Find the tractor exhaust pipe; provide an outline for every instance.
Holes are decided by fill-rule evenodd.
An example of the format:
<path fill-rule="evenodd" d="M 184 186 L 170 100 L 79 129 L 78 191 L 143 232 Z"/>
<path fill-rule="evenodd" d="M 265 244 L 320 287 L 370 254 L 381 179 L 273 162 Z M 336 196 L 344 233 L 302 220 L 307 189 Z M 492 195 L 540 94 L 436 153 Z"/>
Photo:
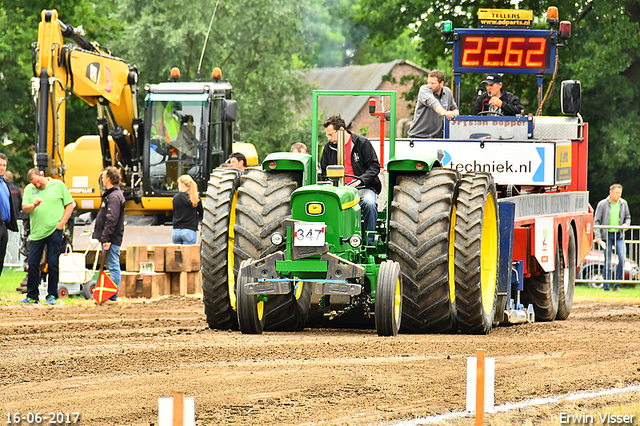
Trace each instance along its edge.
<path fill-rule="evenodd" d="M 346 130 L 338 130 L 337 133 L 337 165 L 345 166 L 345 147 L 347 136 Z M 344 186 L 344 177 L 339 180 L 339 186 Z"/>

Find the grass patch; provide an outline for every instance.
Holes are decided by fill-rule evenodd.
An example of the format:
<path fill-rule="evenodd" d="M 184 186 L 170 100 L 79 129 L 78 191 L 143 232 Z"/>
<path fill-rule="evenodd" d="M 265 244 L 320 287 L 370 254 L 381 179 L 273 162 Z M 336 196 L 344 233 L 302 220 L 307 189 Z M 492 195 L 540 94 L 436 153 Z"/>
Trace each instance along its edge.
<path fill-rule="evenodd" d="M 22 293 L 17 292 L 16 290 L 19 286 L 22 279 L 26 276 L 26 272 L 21 270 L 17 270 L 12 268 L 4 268 L 2 272 L 2 276 L 0 278 L 0 298 L 6 301 L 12 299 L 22 296 Z"/>
<path fill-rule="evenodd" d="M 19 301 L 24 299 L 26 295 L 17 291 L 16 290 L 27 273 L 25 271 L 8 268 L 4 268 L 0 280 L 0 298 L 2 301 L 0 304 L 7 305 L 13 305 L 18 304 Z M 87 300 L 82 296 L 73 295 L 64 299 L 64 304 L 69 305 L 94 304 L 93 300 Z"/>
<path fill-rule="evenodd" d="M 622 286 L 620 292 L 609 291 L 605 291 L 602 289 L 591 288 L 585 285 L 575 285 L 574 301 L 588 301 L 611 302 L 636 302 L 640 301 L 640 286 Z"/>

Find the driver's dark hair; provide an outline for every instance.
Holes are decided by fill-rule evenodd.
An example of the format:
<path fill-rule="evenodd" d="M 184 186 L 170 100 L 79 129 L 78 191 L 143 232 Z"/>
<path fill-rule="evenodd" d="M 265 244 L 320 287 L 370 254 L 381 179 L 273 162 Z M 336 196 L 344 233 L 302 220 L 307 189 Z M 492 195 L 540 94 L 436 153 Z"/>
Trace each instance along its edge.
<path fill-rule="evenodd" d="M 235 152 L 231 154 L 229 158 L 235 158 L 238 162 L 242 161 L 244 167 L 248 166 L 247 165 L 247 163 L 245 155 L 239 152 Z"/>
<path fill-rule="evenodd" d="M 334 130 L 339 130 L 342 128 L 347 129 L 347 126 L 343 118 L 338 114 L 339 115 L 334 115 L 329 117 L 324 123 L 324 128 L 326 128 L 330 125 L 332 125 Z"/>

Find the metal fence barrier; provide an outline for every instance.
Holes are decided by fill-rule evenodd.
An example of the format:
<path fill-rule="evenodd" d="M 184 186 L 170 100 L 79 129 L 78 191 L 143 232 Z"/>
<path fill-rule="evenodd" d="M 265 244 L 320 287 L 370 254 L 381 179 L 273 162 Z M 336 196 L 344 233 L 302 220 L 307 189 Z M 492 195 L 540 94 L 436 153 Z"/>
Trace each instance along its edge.
<path fill-rule="evenodd" d="M 606 281 L 612 284 L 631 285 L 635 285 L 640 284 L 640 269 L 638 265 L 640 264 L 640 226 L 603 226 L 599 225 L 593 227 L 596 229 L 601 229 L 603 238 L 602 244 L 595 243 L 595 237 L 592 249 L 581 263 L 577 265 L 576 278 L 576 283 L 586 284 L 595 288 L 602 288 L 605 281 L 605 266 L 608 240 L 607 236 L 609 229 L 625 229 L 624 237 L 625 259 L 624 268 L 622 276 L 618 276 L 616 269 L 619 263 L 619 259 L 616 249 L 617 238 L 615 237 L 612 245 L 611 274 L 611 279 Z"/>

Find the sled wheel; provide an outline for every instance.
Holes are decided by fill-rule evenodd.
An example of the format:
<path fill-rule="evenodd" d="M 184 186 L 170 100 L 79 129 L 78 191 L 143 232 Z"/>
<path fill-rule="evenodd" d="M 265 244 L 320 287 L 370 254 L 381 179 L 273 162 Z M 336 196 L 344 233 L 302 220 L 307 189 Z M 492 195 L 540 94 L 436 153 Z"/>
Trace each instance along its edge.
<path fill-rule="evenodd" d="M 399 263 L 403 282 L 402 331 L 412 333 L 447 333 L 456 331 L 456 322 L 455 299 L 452 262 L 454 211 L 459 175 L 454 171 L 433 168 L 428 174 L 398 176 L 393 191 L 393 196 L 389 211 L 389 258 Z"/>
<path fill-rule="evenodd" d="M 461 179 L 456 206 L 455 241 L 455 251 L 454 256 L 456 305 L 459 330 L 464 333 L 479 334 L 488 334 L 493 326 L 496 306 L 496 291 L 499 250 L 499 240 L 496 191 L 492 176 L 487 173 L 465 174 Z"/>
<path fill-rule="evenodd" d="M 217 168 L 211 174 L 203 205 L 204 210 L 202 226 L 201 245 L 201 264 L 204 310 L 209 327 L 213 329 L 237 329 L 237 317 L 235 310 L 234 278 L 228 267 L 230 238 L 228 229 L 233 226 L 234 216 L 234 198 L 240 179 L 240 171 L 230 168 Z"/>
<path fill-rule="evenodd" d="M 245 284 L 250 282 L 242 273 L 242 268 L 253 261 L 253 259 L 248 259 L 241 262 L 237 278 L 237 285 L 236 289 L 237 305 L 238 320 L 240 328 L 243 334 L 261 334 L 264 328 L 266 315 L 264 309 L 266 303 L 258 299 L 256 295 L 246 294 Z"/>
<path fill-rule="evenodd" d="M 398 263 L 393 261 L 384 261 L 380 266 L 377 278 L 375 301 L 375 323 L 377 332 L 379 336 L 393 336 L 397 335 L 400 327 L 402 314 L 402 282 L 400 274 L 400 267 Z"/>

